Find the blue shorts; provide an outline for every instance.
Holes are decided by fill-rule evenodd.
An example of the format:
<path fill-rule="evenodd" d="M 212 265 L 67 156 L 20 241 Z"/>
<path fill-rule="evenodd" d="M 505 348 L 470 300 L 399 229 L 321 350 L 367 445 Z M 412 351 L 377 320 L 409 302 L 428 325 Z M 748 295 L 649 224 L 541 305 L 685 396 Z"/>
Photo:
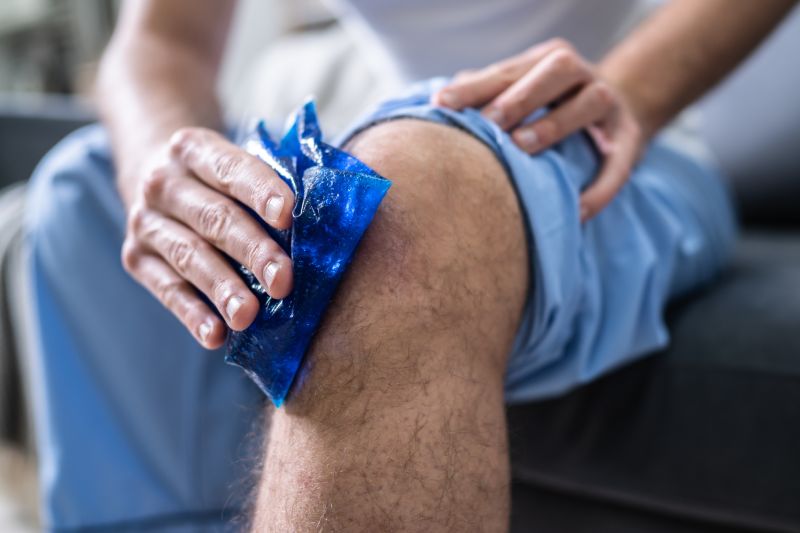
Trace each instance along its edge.
<path fill-rule="evenodd" d="M 29 277 L 38 346 L 30 361 L 32 396 L 36 413 L 45 524 L 52 529 L 88 527 L 217 531 L 235 516 L 247 493 L 259 440 L 247 438 L 263 409 L 263 396 L 238 369 L 223 364 L 222 352 L 205 352 L 172 316 L 122 270 L 119 257 L 125 229 L 125 214 L 114 184 L 114 170 L 107 136 L 97 125 L 77 131 L 53 150 L 38 167 L 30 188 L 27 227 Z M 521 402 L 555 395 L 665 345 L 669 339 L 661 316 L 668 299 L 711 280 L 728 259 L 735 237 L 734 219 L 726 190 L 714 171 L 655 141 L 625 187 L 604 211 L 584 226 L 578 222 L 578 195 L 596 173 L 598 160 L 585 136 L 576 135 L 533 158 L 516 148 L 508 136 L 474 111 L 454 112 L 426 104 L 433 82 L 418 86 L 359 122 L 354 131 L 379 121 L 407 116 L 447 124 L 473 134 L 495 152 L 516 187 L 527 221 L 532 286 L 508 367 L 505 392 L 509 402 Z"/>
<path fill-rule="evenodd" d="M 560 394 L 614 368 L 665 346 L 670 338 L 662 317 L 667 300 L 712 280 L 731 256 L 737 231 L 730 196 L 722 178 L 708 165 L 703 165 L 662 142 L 652 143 L 622 190 L 606 208 L 587 224 L 580 224 L 578 197 L 597 174 L 599 159 L 587 135 L 580 133 L 534 157 L 515 146 L 509 135 L 471 108 L 459 113 L 429 105 L 430 95 L 448 80 L 441 78 L 419 83 L 398 98 L 385 103 L 344 135 L 344 140 L 377 122 L 403 118 L 415 118 L 453 126 L 471 134 L 488 146 L 503 165 L 516 190 L 527 224 L 531 290 L 509 359 L 505 383 L 505 395 L 508 403 L 531 401 Z"/>

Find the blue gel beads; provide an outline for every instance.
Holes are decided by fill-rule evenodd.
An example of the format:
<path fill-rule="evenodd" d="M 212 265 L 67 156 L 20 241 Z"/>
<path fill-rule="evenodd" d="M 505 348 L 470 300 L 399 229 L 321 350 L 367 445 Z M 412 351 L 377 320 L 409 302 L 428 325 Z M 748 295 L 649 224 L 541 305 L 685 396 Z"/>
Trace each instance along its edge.
<path fill-rule="evenodd" d="M 249 375 L 278 408 L 282 405 L 301 365 L 304 355 L 343 274 L 353 257 L 356 247 L 391 183 L 352 156 L 323 142 L 313 101 L 308 100 L 297 112 L 293 123 L 278 146 L 271 138 L 263 122 L 245 139 L 244 148 L 265 162 L 291 187 L 296 196 L 292 228 L 282 231 L 273 230 L 258 218 L 271 236 L 286 250 L 293 262 L 294 287 L 290 295 L 281 300 L 271 298 L 252 273 L 239 264 L 237 270 L 260 301 L 260 310 L 253 324 L 242 332 L 230 332 L 228 339 L 226 362 L 239 366 Z"/>

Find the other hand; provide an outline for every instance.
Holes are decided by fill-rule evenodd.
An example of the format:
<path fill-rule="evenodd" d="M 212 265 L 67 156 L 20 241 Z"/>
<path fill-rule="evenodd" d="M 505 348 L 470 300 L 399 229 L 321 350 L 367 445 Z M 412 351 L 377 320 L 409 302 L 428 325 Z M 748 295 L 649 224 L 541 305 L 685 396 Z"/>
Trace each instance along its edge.
<path fill-rule="evenodd" d="M 216 348 L 223 344 L 228 329 L 243 330 L 253 322 L 259 307 L 257 299 L 226 259 L 226 255 L 248 268 L 272 297 L 287 297 L 292 285 L 291 261 L 282 249 L 238 202 L 252 209 L 272 227 L 283 229 L 290 227 L 294 198 L 291 190 L 267 165 L 228 141 L 218 133 L 204 128 L 187 128 L 177 131 L 149 171 L 140 179 L 136 196 L 130 208 L 122 258 L 125 269 L 175 315 L 205 348 Z M 224 322 L 205 303 L 197 291 L 202 292 L 220 312 Z"/>
<path fill-rule="evenodd" d="M 460 72 L 450 84 L 433 95 L 431 103 L 455 109 L 470 107 L 482 108 L 482 114 L 510 133 L 516 144 L 530 154 L 539 152 L 579 130 L 587 129 L 604 159 L 596 180 L 581 194 L 581 220 L 591 218 L 610 202 L 627 180 L 644 146 L 642 129 L 619 91 L 602 79 L 595 67 L 579 55 L 569 42 L 555 39 L 536 46 L 521 54 L 479 70 Z M 532 123 L 520 124 L 532 112 L 545 106 L 551 106 L 550 112 Z"/>

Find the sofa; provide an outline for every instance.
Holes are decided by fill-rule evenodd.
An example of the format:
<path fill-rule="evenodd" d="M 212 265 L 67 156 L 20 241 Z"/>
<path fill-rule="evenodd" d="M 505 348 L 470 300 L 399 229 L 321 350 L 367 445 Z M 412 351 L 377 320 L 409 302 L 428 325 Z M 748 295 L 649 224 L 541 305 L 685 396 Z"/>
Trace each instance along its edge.
<path fill-rule="evenodd" d="M 795 92 L 800 83 L 800 69 L 789 67 L 800 44 L 800 12 L 796 11 L 777 33 L 737 73 L 699 105 L 706 139 L 732 181 L 742 220 L 742 236 L 731 268 L 713 285 L 670 306 L 667 315 L 673 340 L 668 348 L 557 399 L 508 407 L 513 480 L 512 531 L 571 532 L 635 532 L 800 531 L 800 207 L 800 101 Z M 7 186 L 0 209 L 20 209 L 23 184 L 42 155 L 66 133 L 94 119 L 90 110 L 69 99 L 50 98 L 0 105 L 0 186 Z M 24 328 L 13 305 L 26 305 L 18 298 L 5 298 L 0 310 L 0 438 L 30 445 L 30 425 L 23 404 Z M 19 254 L 19 230 L 2 250 L 2 296 L 19 292 L 19 262 L 8 258 Z"/>

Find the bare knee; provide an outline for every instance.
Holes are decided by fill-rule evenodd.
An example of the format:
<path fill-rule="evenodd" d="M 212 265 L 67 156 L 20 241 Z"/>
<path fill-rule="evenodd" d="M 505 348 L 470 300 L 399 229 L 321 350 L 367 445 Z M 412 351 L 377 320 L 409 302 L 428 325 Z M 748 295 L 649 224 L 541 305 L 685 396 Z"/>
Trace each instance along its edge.
<path fill-rule="evenodd" d="M 487 292 L 501 293 L 507 290 L 499 276 L 514 278 L 511 284 L 514 292 L 527 285 L 524 231 L 518 201 L 504 169 L 489 148 L 471 136 L 454 128 L 419 120 L 405 119 L 380 124 L 360 134 L 348 146 L 352 153 L 394 182 L 359 250 L 360 262 L 366 264 L 381 263 L 380 270 L 413 285 L 423 283 L 429 288 L 444 289 L 447 282 L 457 287 L 469 287 L 472 281 L 480 281 Z M 460 275 L 456 280 L 446 274 L 456 274 Z"/>
<path fill-rule="evenodd" d="M 527 289 L 527 257 L 521 216 L 515 195 L 501 166 L 489 149 L 470 136 L 452 128 L 414 120 L 405 120 L 382 124 L 363 132 L 347 148 L 394 183 L 361 244 L 351 267 L 315 341 L 300 387 L 300 396 L 316 403 L 380 388 L 391 391 L 399 402 L 405 389 L 411 395 L 454 366 L 463 370 L 465 380 L 478 375 L 491 376 L 492 386 L 501 389 L 506 355 L 512 340 Z M 431 352 L 450 354 L 445 361 L 428 357 Z"/>

